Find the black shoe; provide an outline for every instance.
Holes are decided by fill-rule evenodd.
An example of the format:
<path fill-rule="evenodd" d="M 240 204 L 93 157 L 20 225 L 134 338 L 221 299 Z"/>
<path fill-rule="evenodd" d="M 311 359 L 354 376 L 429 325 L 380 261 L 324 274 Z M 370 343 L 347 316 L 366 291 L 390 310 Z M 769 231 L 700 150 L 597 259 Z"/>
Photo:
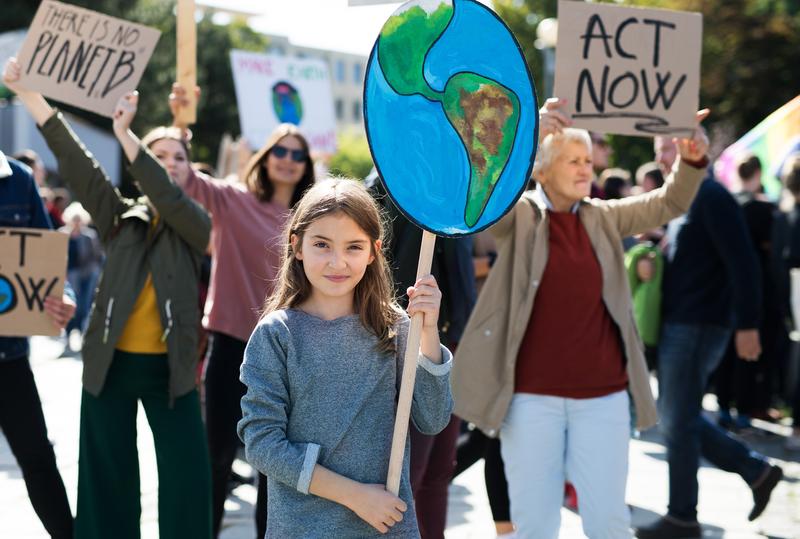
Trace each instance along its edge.
<path fill-rule="evenodd" d="M 699 522 L 684 522 L 668 515 L 665 515 L 655 522 L 647 526 L 635 529 L 635 536 L 640 539 L 698 539 L 702 537 L 702 531 Z"/>
<path fill-rule="evenodd" d="M 783 477 L 783 470 L 778 466 L 774 465 L 770 465 L 769 470 L 766 475 L 757 486 L 752 488 L 754 501 L 754 505 L 748 517 L 748 521 L 753 521 L 761 515 L 769 502 L 772 491 Z"/>

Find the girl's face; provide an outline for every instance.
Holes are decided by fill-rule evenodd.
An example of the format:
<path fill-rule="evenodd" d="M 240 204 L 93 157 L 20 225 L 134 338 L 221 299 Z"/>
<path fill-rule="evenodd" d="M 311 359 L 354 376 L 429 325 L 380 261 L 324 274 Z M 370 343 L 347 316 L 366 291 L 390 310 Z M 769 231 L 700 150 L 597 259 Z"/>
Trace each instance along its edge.
<path fill-rule="evenodd" d="M 355 288 L 365 274 L 368 265 L 374 261 L 374 250 L 380 250 L 380 240 L 373 243 L 370 238 L 353 219 L 343 214 L 333 214 L 319 218 L 308 227 L 303 236 L 302 245 L 298 245 L 298 237 L 294 234 L 290 240 L 297 259 L 302 261 L 305 274 L 312 286 L 312 293 L 309 299 L 313 301 L 347 300 L 352 301 Z"/>
<path fill-rule="evenodd" d="M 150 146 L 151 151 L 165 168 L 172 179 L 179 183 L 183 183 L 188 176 L 190 169 L 190 163 L 185 150 L 182 144 L 176 140 L 172 139 L 159 139 Z"/>
<path fill-rule="evenodd" d="M 265 164 L 267 174 L 271 182 L 280 184 L 297 185 L 305 172 L 306 166 L 307 153 L 299 139 L 292 135 L 288 135 L 277 142 L 270 151 L 266 159 Z"/>

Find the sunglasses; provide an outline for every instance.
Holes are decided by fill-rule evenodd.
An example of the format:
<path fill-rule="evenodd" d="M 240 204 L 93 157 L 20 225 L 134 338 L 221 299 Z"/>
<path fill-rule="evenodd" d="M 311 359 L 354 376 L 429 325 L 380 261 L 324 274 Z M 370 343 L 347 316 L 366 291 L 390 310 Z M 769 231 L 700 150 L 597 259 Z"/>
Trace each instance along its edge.
<path fill-rule="evenodd" d="M 271 150 L 271 154 L 275 156 L 276 158 L 281 159 L 285 158 L 288 155 L 290 155 L 292 161 L 300 163 L 304 162 L 307 158 L 308 154 L 305 150 L 301 149 L 291 149 L 278 145 L 274 145 Z"/>

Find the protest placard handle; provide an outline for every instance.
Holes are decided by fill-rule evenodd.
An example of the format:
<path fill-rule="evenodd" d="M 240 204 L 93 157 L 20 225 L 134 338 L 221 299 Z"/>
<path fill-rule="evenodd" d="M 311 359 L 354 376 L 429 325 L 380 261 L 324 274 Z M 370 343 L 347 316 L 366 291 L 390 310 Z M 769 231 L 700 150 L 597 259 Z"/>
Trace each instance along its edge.
<path fill-rule="evenodd" d="M 424 314 L 418 312 L 411 319 L 407 340 L 402 377 L 391 449 L 386 489 L 395 495 L 399 495 L 399 490 L 405 446 L 408 430 L 418 357 L 419 353 Z M 417 280 L 430 273 L 436 237 L 433 233 L 423 230 L 417 273 Z"/>
<path fill-rule="evenodd" d="M 175 121 L 176 126 L 185 128 L 196 122 L 196 112 L 197 100 L 194 89 L 196 85 L 196 37 L 195 0 L 178 0 L 177 15 L 177 80 L 186 90 L 187 104 L 179 108 Z"/>

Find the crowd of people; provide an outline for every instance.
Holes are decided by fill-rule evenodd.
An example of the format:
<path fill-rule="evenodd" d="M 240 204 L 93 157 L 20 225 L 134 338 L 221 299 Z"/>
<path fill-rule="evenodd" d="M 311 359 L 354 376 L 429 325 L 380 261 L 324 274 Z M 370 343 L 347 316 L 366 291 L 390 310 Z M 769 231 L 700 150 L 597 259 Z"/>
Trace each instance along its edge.
<path fill-rule="evenodd" d="M 788 396 L 794 413 L 800 416 L 800 388 L 783 388 L 789 356 L 791 270 L 800 266 L 800 153 L 786 157 L 780 177 L 796 205 L 785 213 L 763 195 L 758 158 L 742 155 L 734 194 L 715 179 L 701 110 L 691 137 L 655 137 L 654 159 L 632 171 L 609 167 L 613 149 L 602 135 L 573 127 L 560 99 L 549 99 L 539 113 L 539 144 L 529 189 L 499 222 L 474 237 L 438 239 L 430 276 L 416 278 L 421 231 L 396 209 L 374 172 L 367 180 L 317 179 L 308 141 L 294 125 L 280 125 L 234 179 L 216 179 L 209 167 L 192 163 L 190 137 L 185 129 L 164 125 L 139 138 L 130 128 L 139 106 L 135 91 L 119 99 L 112 126 L 140 195 L 123 197 L 59 111 L 19 83 L 21 69 L 13 58 L 4 68 L 3 81 L 32 116 L 56 159 L 65 190 L 47 191 L 41 159 L 29 152 L 0 162 L 0 226 L 56 227 L 69 234 L 68 289 L 64 298 L 48 298 L 47 311 L 56 326 L 81 333 L 83 362 L 77 515 L 73 518 L 47 433 L 24 338 L 0 337 L 0 425 L 23 472 L 32 505 L 52 538 L 138 538 L 141 510 L 136 433 L 137 403 L 142 402 L 155 442 L 159 484 L 159 529 L 162 539 L 218 537 L 239 449 L 257 473 L 256 537 L 444 537 L 449 482 L 481 458 L 497 538 L 556 538 L 564 502 L 577 510 L 589 538 L 699 538 L 697 473 L 701 457 L 743 479 L 754 500 L 748 520 L 761 516 L 783 471 L 736 437 L 757 419 L 776 420 L 776 405 Z M 669 503 L 666 515 L 633 531 L 626 496 L 630 436 L 659 424 L 667 448 Z M 397 497 L 384 488 L 410 316 L 423 317 L 410 429 Z M 717 424 L 703 415 L 702 398 L 711 386 L 721 406 Z M 175 84 L 168 99 L 174 116 L 187 104 L 186 89 Z M 800 419 L 785 447 L 800 451 Z M 658 381 L 657 400 L 650 389 L 653 375 Z"/>

